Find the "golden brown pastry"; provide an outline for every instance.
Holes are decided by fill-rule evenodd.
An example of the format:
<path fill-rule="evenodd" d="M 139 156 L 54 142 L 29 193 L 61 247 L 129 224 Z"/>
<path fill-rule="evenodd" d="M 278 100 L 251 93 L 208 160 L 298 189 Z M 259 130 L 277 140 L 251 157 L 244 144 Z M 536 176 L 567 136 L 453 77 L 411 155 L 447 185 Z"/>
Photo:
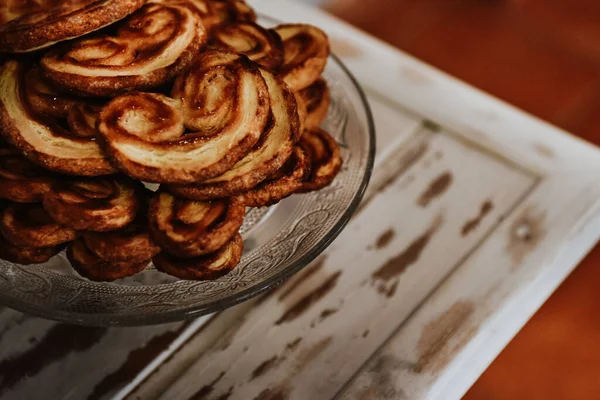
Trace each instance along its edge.
<path fill-rule="evenodd" d="M 311 166 L 310 161 L 306 153 L 301 147 L 296 146 L 291 156 L 283 167 L 273 175 L 253 189 L 238 196 L 238 199 L 248 207 L 265 207 L 273 205 L 295 193 L 303 187 L 305 181 L 309 179 Z"/>
<path fill-rule="evenodd" d="M 55 222 L 47 213 L 40 204 L 10 204 L 1 212 L 0 229 L 0 233 L 11 243 L 16 246 L 31 247 L 37 248 L 44 247 L 53 247 L 73 240 L 78 236 L 76 231 L 60 224 Z"/>
<path fill-rule="evenodd" d="M 59 85 L 84 94 L 104 96 L 114 95 L 134 90 L 145 90 L 157 87 L 169 81 L 189 67 L 193 59 L 207 39 L 206 33 L 198 17 L 187 7 L 165 4 L 149 3 L 120 23 L 114 36 L 88 37 L 76 40 L 49 52 L 42 57 L 41 62 L 42 71 L 47 78 Z"/>
<path fill-rule="evenodd" d="M 305 131 L 306 121 L 308 116 L 307 105 L 303 98 L 301 97 L 300 92 L 294 92 L 295 100 L 296 98 L 297 107 L 297 111 L 299 118 L 299 129 L 300 135 Z"/>
<path fill-rule="evenodd" d="M 131 176 L 148 182 L 167 183 L 190 183 L 207 179 L 223 174 L 248 153 L 260 138 L 268 119 L 270 101 L 266 84 L 257 66 L 244 56 L 222 51 L 208 51 L 201 54 L 190 71 L 178 77 L 172 90 L 172 98 L 157 94 L 135 93 L 121 96 L 111 101 L 100 114 L 99 129 L 107 144 L 106 149 L 117 166 Z"/>
<path fill-rule="evenodd" d="M 283 45 L 281 39 L 278 34 L 271 30 L 268 30 L 253 22 L 239 22 L 235 23 L 222 25 L 214 30 L 210 44 L 214 48 L 233 51 L 237 53 L 242 53 L 265 68 L 275 70 L 279 68 L 283 61 Z"/>
<path fill-rule="evenodd" d="M 13 245 L 0 235 L 0 259 L 23 265 L 36 264 L 47 262 L 51 258 L 60 252 L 62 248 L 60 247 L 52 247 L 38 248 L 15 246 Z"/>
<path fill-rule="evenodd" d="M 299 103 L 303 103 L 306 110 L 306 116 L 304 122 L 305 129 L 317 129 L 326 117 L 327 116 L 331 100 L 330 92 L 327 84 L 324 79 L 318 79 L 315 83 L 299 92 Z"/>
<path fill-rule="evenodd" d="M 210 179 L 198 184 L 186 185 L 170 185 L 169 190 L 185 198 L 201 200 L 232 196 L 250 190 L 282 167 L 291 154 L 293 147 L 299 136 L 299 126 L 298 115 L 294 96 L 287 86 L 271 72 L 261 68 L 261 72 L 267 84 L 271 102 L 271 119 L 260 140 L 250 152 L 225 173 L 215 178 Z"/>
<path fill-rule="evenodd" d="M 22 90 L 25 67 L 19 62 L 11 60 L 4 63 L 0 68 L 0 133 L 8 142 L 21 151 L 33 162 L 50 170 L 67 174 L 90 176 L 108 175 L 116 171 L 109 162 L 99 145 L 93 138 L 78 136 L 73 132 L 69 132 L 53 120 L 36 116 L 29 106 L 29 100 L 25 97 L 28 91 Z M 63 110 L 62 105 L 54 111 Z"/>
<path fill-rule="evenodd" d="M 75 105 L 69 109 L 66 117 L 69 130 L 80 137 L 89 138 L 97 138 L 99 135 L 96 125 L 98 120 L 98 115 L 102 108 L 99 106 L 87 103 L 80 103 Z"/>
<path fill-rule="evenodd" d="M 155 2 L 183 5 L 189 8 L 199 16 L 205 28 L 209 33 L 220 26 L 225 24 L 246 21 L 256 21 L 256 16 L 251 7 L 242 0 L 155 0 Z"/>
<path fill-rule="evenodd" d="M 27 0 L 2 0 L 9 2 L 2 7 L 3 19 L 11 21 L 0 26 L 0 52 L 27 52 L 47 47 L 61 41 L 73 39 L 97 30 L 123 18 L 133 12 L 144 4 L 147 0 L 39 0 L 33 1 Z M 15 7 L 16 2 L 24 5 Z M 16 18 L 11 17 L 16 14 Z"/>
<path fill-rule="evenodd" d="M 19 17 L 23 16 L 24 14 L 33 12 L 39 10 L 41 5 L 39 4 L 44 0 L 3 0 L 0 3 L 0 25 L 6 24 L 8 22 Z"/>
<path fill-rule="evenodd" d="M 212 0 L 211 4 L 214 10 L 214 14 L 216 15 L 217 24 L 245 21 L 249 21 L 253 22 L 256 21 L 256 15 L 253 9 L 247 4 L 245 0 Z"/>
<path fill-rule="evenodd" d="M 154 265 L 160 271 L 185 280 L 215 280 L 229 273 L 239 264 L 243 250 L 243 243 L 241 235 L 237 233 L 232 240 L 220 249 L 213 253 L 194 258 L 183 259 L 175 257 L 165 252 L 163 252 L 153 258 Z"/>
<path fill-rule="evenodd" d="M 30 110 L 35 114 L 39 116 L 46 116 L 60 118 L 66 117 L 70 109 L 76 106 L 81 100 L 67 94 L 60 92 L 45 79 L 41 75 L 39 67 L 33 67 L 25 74 L 24 81 L 24 86 L 25 92 L 23 96 Z"/>
<path fill-rule="evenodd" d="M 44 170 L 35 165 L 19 154 L 16 150 L 6 147 L 0 144 L 0 198 L 22 203 L 30 203 L 41 202 L 44 194 L 49 191 L 53 182 L 53 177 Z"/>
<path fill-rule="evenodd" d="M 96 179 L 76 179 L 54 183 L 50 191 L 43 197 L 43 207 L 54 220 L 74 229 L 101 232 L 105 232 L 119 229 L 125 227 L 133 221 L 140 206 L 140 195 L 142 191 L 141 184 L 122 178 L 101 178 Z"/>
<path fill-rule="evenodd" d="M 342 163 L 342 159 L 339 147 L 337 143 L 328 133 L 321 129 L 305 130 L 300 140 L 299 144 L 305 151 L 308 155 L 311 165 L 311 172 L 308 178 L 298 192 L 307 192 L 319 190 L 329 185 L 335 178 L 341 169 Z"/>
<path fill-rule="evenodd" d="M 120 261 L 139 262 L 149 260 L 162 250 L 156 245 L 150 236 L 145 216 L 144 217 L 120 230 L 102 233 L 94 232 L 84 232 L 83 237 L 86 247 L 98 257 L 104 260 L 120 262 Z"/>
<path fill-rule="evenodd" d="M 279 71 L 284 80 L 293 90 L 298 91 L 306 88 L 318 80 L 325 68 L 330 51 L 329 41 L 327 35 L 321 30 L 315 26 L 304 24 L 286 24 L 275 27 L 274 31 L 279 34 L 283 42 L 284 50 L 284 61 Z"/>
<path fill-rule="evenodd" d="M 245 207 L 239 200 L 232 198 L 206 202 L 194 201 L 179 199 L 166 192 L 157 192 L 152 200 L 149 209 L 149 226 L 153 239 L 160 245 L 162 249 L 179 258 L 191 258 L 211 253 L 222 247 L 237 233 L 243 222 L 245 214 Z"/>
<path fill-rule="evenodd" d="M 87 248 L 83 239 L 78 239 L 70 244 L 67 250 L 67 257 L 74 269 L 82 276 L 93 281 L 112 281 L 132 276 L 144 270 L 150 262 L 150 260 L 136 261 L 110 261 L 104 260 L 98 257 Z"/>

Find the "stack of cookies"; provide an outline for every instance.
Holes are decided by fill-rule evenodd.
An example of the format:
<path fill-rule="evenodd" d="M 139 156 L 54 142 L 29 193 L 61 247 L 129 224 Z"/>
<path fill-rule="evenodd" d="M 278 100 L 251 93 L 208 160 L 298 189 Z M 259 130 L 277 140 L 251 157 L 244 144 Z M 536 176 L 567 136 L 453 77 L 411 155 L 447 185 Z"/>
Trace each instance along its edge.
<path fill-rule="evenodd" d="M 8 0 L 0 4 L 0 171 L 0 258 L 20 264 L 44 263 L 66 247 L 68 259 L 79 274 L 91 280 L 109 281 L 135 275 L 153 262 L 158 270 L 182 279 L 211 280 L 227 274 L 239 263 L 244 245 L 239 232 L 247 207 L 269 207 L 292 195 L 321 189 L 331 183 L 343 165 L 338 146 L 329 134 L 319 128 L 328 111 L 330 99 L 328 84 L 321 78 L 329 55 L 328 37 L 318 28 L 307 24 L 290 24 L 267 29 L 257 24 L 255 12 L 242 0 Z M 146 188 L 159 186 L 155 192 Z"/>

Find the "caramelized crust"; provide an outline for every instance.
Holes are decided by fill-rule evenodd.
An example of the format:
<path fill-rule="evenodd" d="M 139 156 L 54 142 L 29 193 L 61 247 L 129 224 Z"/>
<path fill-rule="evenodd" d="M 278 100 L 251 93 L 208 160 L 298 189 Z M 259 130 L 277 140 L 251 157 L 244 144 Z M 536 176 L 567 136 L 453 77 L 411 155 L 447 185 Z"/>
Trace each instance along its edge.
<path fill-rule="evenodd" d="M 335 178 L 341 169 L 342 164 L 342 160 L 339 147 L 337 143 L 328 133 L 321 129 L 306 130 L 301 138 L 299 143 L 308 155 L 311 163 L 311 172 L 308 178 L 298 192 L 307 192 L 319 190 L 329 185 Z"/>
<path fill-rule="evenodd" d="M 328 38 L 324 32 L 315 26 L 304 24 L 286 24 L 274 28 L 281 38 L 283 42 L 284 50 L 284 60 L 283 64 L 279 70 L 279 73 L 292 90 L 298 91 L 306 88 L 318 80 L 325 68 L 330 51 L 330 47 Z"/>
<path fill-rule="evenodd" d="M 25 88 L 24 98 L 31 111 L 35 114 L 41 116 L 46 116 L 58 118 L 65 118 L 70 110 L 81 101 L 67 94 L 61 93 L 46 80 L 42 76 L 38 67 L 34 67 L 25 74 L 24 83 L 24 90 Z"/>
<path fill-rule="evenodd" d="M 44 170 L 38 167 L 30 162 L 15 150 L 0 145 L 0 198 L 22 203 L 30 203 L 41 202 L 44 194 L 49 191 L 53 182 L 53 178 Z"/>
<path fill-rule="evenodd" d="M 61 251 L 60 247 L 54 247 L 36 248 L 15 246 L 9 243 L 5 238 L 0 235 L 0 259 L 23 265 L 38 264 L 46 262 Z"/>
<path fill-rule="evenodd" d="M 69 109 L 66 118 L 70 131 L 79 137 L 86 138 L 97 138 L 100 134 L 96 127 L 98 117 L 101 107 L 99 106 L 86 103 L 80 103 L 75 105 Z"/>
<path fill-rule="evenodd" d="M 151 260 L 135 261 L 121 261 L 117 262 L 104 260 L 98 257 L 87 248 L 83 239 L 78 239 L 69 245 L 67 252 L 67 257 L 74 269 L 82 276 L 93 281 L 112 281 L 135 275 L 145 269 Z"/>
<path fill-rule="evenodd" d="M 111 24 L 125 17 L 143 5 L 147 0 L 34 0 L 21 1 L 22 7 L 14 7 L 15 0 L 8 0 L 8 5 L 4 4 L 0 9 L 3 14 L 0 18 L 11 21 L 0 26 L 0 52 L 27 52 L 47 47 L 61 41 L 72 39 L 89 33 Z"/>
<path fill-rule="evenodd" d="M 232 196 L 250 190 L 282 167 L 291 154 L 293 146 L 299 136 L 298 115 L 294 96 L 284 83 L 273 74 L 261 68 L 262 75 L 267 83 L 269 93 L 271 100 L 271 120 L 260 139 L 253 149 L 230 169 L 222 175 L 199 184 L 187 185 L 170 185 L 168 189 L 182 197 L 199 200 L 204 200 Z"/>
<path fill-rule="evenodd" d="M 256 15 L 250 6 L 243 0 L 155 0 L 155 2 L 164 2 L 169 1 L 169 4 L 183 5 L 189 8 L 199 16 L 206 30 L 210 32 L 222 25 L 232 23 L 246 21 L 252 22 L 256 20 Z"/>
<path fill-rule="evenodd" d="M 177 198 L 166 192 L 158 192 L 151 201 L 149 211 L 149 226 L 153 239 L 160 245 L 162 249 L 177 257 L 184 258 L 191 258 L 211 253 L 222 247 L 237 233 L 243 222 L 245 214 L 245 207 L 239 200 L 232 198 L 209 202 L 191 201 Z"/>
<path fill-rule="evenodd" d="M 103 178 L 105 179 L 77 179 L 55 183 L 50 191 L 44 196 L 43 203 L 44 208 L 53 219 L 67 226 L 77 230 L 86 230 L 98 232 L 117 230 L 126 226 L 133 221 L 140 206 L 139 196 L 141 192 L 140 184 L 123 178 L 117 179 Z"/>
<path fill-rule="evenodd" d="M 0 221 L 0 231 L 5 238 L 12 244 L 16 246 L 39 248 L 42 247 L 53 247 L 76 239 L 77 233 L 73 230 L 55 222 L 45 211 L 41 205 L 37 204 L 13 204 L 6 207 L 1 214 L 2 218 Z"/>
<path fill-rule="evenodd" d="M 241 235 L 239 233 L 234 236 L 232 240 L 214 253 L 194 258 L 184 259 L 174 257 L 165 252 L 161 253 L 153 258 L 154 264 L 158 270 L 167 274 L 186 280 L 215 280 L 231 272 L 240 262 L 243 250 L 243 243 Z"/>
<path fill-rule="evenodd" d="M 265 207 L 273 205 L 290 196 L 302 188 L 304 183 L 310 176 L 310 161 L 304 150 L 299 146 L 294 148 L 292 155 L 283 167 L 272 176 L 253 189 L 238 196 L 241 202 L 248 207 Z"/>
<path fill-rule="evenodd" d="M 318 79 L 315 83 L 299 92 L 299 103 L 303 103 L 304 107 L 306 110 L 306 115 L 304 123 L 305 129 L 317 129 L 319 127 L 326 117 L 330 106 L 331 98 L 329 87 L 324 79 Z"/>
<path fill-rule="evenodd" d="M 106 148 L 115 163 L 130 176 L 149 182 L 168 183 L 190 183 L 209 179 L 224 173 L 249 152 L 259 139 L 267 122 L 270 103 L 266 84 L 256 65 L 242 55 L 219 51 L 207 51 L 202 54 L 190 71 L 178 77 L 172 91 L 173 99 L 154 94 L 134 93 L 116 98 L 107 105 L 100 114 L 99 129 L 107 144 Z M 188 133 L 184 134 L 182 122 L 188 129 Z"/>
<path fill-rule="evenodd" d="M 0 69 L 0 134 L 10 143 L 21 151 L 33 162 L 50 170 L 62 173 L 85 176 L 97 176 L 110 174 L 115 171 L 98 144 L 93 138 L 79 137 L 61 127 L 54 121 L 36 116 L 29 107 L 26 92 L 23 87 L 24 68 L 18 61 L 6 61 Z"/>
<path fill-rule="evenodd" d="M 153 241 L 150 236 L 145 218 L 140 218 L 140 221 L 135 222 L 120 230 L 105 233 L 87 232 L 83 233 L 83 238 L 87 248 L 98 257 L 104 260 L 119 262 L 123 261 L 136 262 L 140 262 L 151 259 L 162 250 Z"/>
<path fill-rule="evenodd" d="M 169 81 L 189 67 L 193 59 L 207 40 L 206 33 L 198 17 L 187 7 L 164 4 L 149 3 L 129 17 L 122 23 L 114 36 L 97 36 L 76 40 L 49 52 L 42 57 L 41 64 L 44 75 L 57 84 L 83 94 L 103 96 L 112 96 L 133 90 L 146 90 L 155 88 Z"/>
<path fill-rule="evenodd" d="M 241 53 L 245 55 L 265 68 L 275 70 L 280 67 L 283 61 L 283 45 L 280 37 L 275 31 L 268 30 L 253 22 L 236 22 L 238 23 L 227 24 L 215 29 L 212 35 L 212 39 L 210 43 L 211 47 Z"/>

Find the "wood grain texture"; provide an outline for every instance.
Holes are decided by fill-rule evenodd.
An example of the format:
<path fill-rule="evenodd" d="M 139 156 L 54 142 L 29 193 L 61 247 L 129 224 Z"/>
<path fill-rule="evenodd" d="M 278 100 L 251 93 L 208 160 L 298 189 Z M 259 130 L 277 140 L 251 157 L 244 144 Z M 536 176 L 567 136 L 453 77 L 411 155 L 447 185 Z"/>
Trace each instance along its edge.
<path fill-rule="evenodd" d="M 390 172 L 394 180 L 376 179 L 381 184 L 370 189 L 377 193 L 341 236 L 307 272 L 296 277 L 250 311 L 238 327 L 212 328 L 212 324 L 188 345 L 187 351 L 193 352 L 194 362 L 187 363 L 178 380 L 158 397 L 151 377 L 146 386 L 131 394 L 131 398 L 192 398 L 199 393 L 210 393 L 209 399 L 227 395 L 232 399 L 280 395 L 284 398 L 331 398 L 427 296 L 477 245 L 535 182 L 530 176 L 486 156 L 443 134 L 420 132 L 419 136 L 428 135 L 427 148 L 423 155 L 401 174 Z M 461 227 L 490 198 L 497 206 L 469 237 L 461 237 Z M 433 193 L 431 188 L 439 178 L 452 173 L 452 185 Z M 383 248 L 379 238 L 391 230 L 396 232 Z M 177 353 L 166 369 L 176 369 L 179 362 Z M 425 192 L 430 199 L 425 209 L 420 201 Z M 219 338 L 230 335 L 232 329 L 236 332 L 233 340 Z M 459 197 L 461 206 L 453 207 Z M 205 340 L 206 334 L 215 341 Z M 371 238 L 357 241 L 351 238 Z M 353 349 L 351 355 L 343 349 Z M 469 186 L 477 190 L 466 191 Z"/>
<path fill-rule="evenodd" d="M 67 325 L 28 316 L 5 308 L 0 314 L 0 399 L 34 399 L 42 393 L 48 398 L 57 399 L 107 399 L 118 390 L 126 385 L 175 340 L 180 336 L 187 323 L 178 323 L 149 328 L 124 329 L 120 328 L 97 328 Z"/>

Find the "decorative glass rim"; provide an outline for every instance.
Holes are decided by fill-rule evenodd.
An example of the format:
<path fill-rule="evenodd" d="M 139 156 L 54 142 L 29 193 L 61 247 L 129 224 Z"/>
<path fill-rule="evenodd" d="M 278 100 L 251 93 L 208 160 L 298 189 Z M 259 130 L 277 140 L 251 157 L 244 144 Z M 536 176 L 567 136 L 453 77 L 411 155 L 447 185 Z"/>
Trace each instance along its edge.
<path fill-rule="evenodd" d="M 218 312 L 242 303 L 279 286 L 307 266 L 323 252 L 341 233 L 353 216 L 362 200 L 371 178 L 375 159 L 376 139 L 374 118 L 365 93 L 358 81 L 339 57 L 331 52 L 330 57 L 352 83 L 360 99 L 367 120 L 369 145 L 363 178 L 353 199 L 338 221 L 320 241 L 297 260 L 271 277 L 244 290 L 221 299 L 172 311 L 158 312 L 152 315 L 142 314 L 138 316 L 133 315 L 89 314 L 52 309 L 43 309 L 36 305 L 31 305 L 7 296 L 0 292 L 0 303 L 7 307 L 42 318 L 65 323 L 92 326 L 143 326 L 175 322 L 197 318 L 204 315 Z M 261 19 L 278 23 L 280 22 L 268 16 L 260 15 Z"/>

